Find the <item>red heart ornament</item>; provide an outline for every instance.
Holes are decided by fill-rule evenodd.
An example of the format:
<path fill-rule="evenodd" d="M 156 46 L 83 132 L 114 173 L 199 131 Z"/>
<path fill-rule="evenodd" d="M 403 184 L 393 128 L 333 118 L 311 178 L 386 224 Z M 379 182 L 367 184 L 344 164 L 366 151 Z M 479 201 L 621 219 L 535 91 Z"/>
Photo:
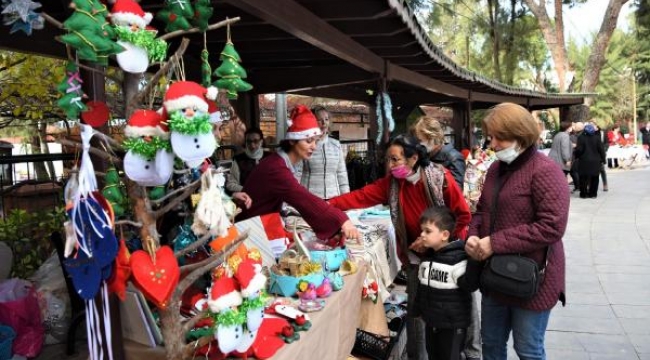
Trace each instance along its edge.
<path fill-rule="evenodd" d="M 180 269 L 172 249 L 167 246 L 162 246 L 156 253 L 156 261 L 154 262 L 147 252 L 140 250 L 133 253 L 130 260 L 133 279 L 135 284 L 143 293 L 147 299 L 151 301 L 157 306 L 164 309 L 167 305 L 167 303 L 178 283 L 180 276 Z"/>

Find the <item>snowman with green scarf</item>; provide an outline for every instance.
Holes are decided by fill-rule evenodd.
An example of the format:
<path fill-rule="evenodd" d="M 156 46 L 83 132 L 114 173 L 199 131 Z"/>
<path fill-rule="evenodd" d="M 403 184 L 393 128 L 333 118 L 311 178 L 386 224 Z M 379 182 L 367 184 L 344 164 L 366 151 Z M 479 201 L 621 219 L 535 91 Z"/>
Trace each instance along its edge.
<path fill-rule="evenodd" d="M 121 69 L 130 73 L 142 73 L 146 71 L 149 66 L 150 61 L 162 61 L 166 58 L 167 45 L 165 41 L 159 39 L 155 39 L 157 33 L 154 29 L 146 28 L 152 19 L 152 13 L 144 12 L 139 4 L 132 0 L 117 0 L 113 6 L 111 14 L 111 21 L 114 26 L 118 39 L 117 43 L 126 50 L 117 54 L 116 59 Z"/>
<path fill-rule="evenodd" d="M 212 156 L 218 145 L 212 131 L 212 125 L 210 118 L 208 101 L 216 99 L 218 92 L 217 88 L 211 87 L 207 89 L 198 83 L 189 81 L 179 81 L 170 85 L 164 97 L 163 105 L 171 135 L 171 142 L 172 148 L 177 157 L 184 161 L 188 167 L 195 168 L 202 164 L 205 159 Z"/>

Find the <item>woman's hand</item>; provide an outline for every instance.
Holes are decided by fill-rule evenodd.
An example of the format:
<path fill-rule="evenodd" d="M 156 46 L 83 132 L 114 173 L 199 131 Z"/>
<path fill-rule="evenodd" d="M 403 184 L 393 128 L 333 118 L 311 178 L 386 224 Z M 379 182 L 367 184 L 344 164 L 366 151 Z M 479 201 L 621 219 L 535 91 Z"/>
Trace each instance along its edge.
<path fill-rule="evenodd" d="M 418 237 L 409 247 L 409 249 L 419 253 L 422 253 L 426 251 L 427 249 L 425 245 L 424 244 L 424 240 L 422 237 Z"/>
<path fill-rule="evenodd" d="M 362 237 L 359 231 L 356 227 L 351 221 L 352 220 L 346 220 L 341 227 L 341 231 L 345 238 L 346 239 L 360 241 L 358 240 Z"/>
<path fill-rule="evenodd" d="M 479 243 L 480 239 L 476 236 L 471 236 L 466 240 L 465 250 L 470 257 L 478 261 L 480 261 L 479 254 Z"/>
<path fill-rule="evenodd" d="M 238 205 L 241 207 L 245 207 L 246 209 L 250 208 L 252 204 L 252 200 L 248 194 L 244 192 L 234 192 L 232 196 L 233 199 L 236 203 Z"/>

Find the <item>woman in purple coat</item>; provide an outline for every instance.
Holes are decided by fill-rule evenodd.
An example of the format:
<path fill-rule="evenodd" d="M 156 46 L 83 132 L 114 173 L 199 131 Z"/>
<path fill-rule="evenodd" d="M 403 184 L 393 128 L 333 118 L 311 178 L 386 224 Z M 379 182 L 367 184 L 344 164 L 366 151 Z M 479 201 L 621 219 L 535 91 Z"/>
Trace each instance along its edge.
<path fill-rule="evenodd" d="M 518 254 L 535 260 L 541 268 L 546 269 L 537 293 L 531 299 L 525 300 L 482 289 L 482 318 L 483 360 L 506 360 L 508 335 L 513 332 L 514 348 L 520 359 L 545 359 L 544 338 L 550 312 L 558 301 L 565 302 L 565 259 L 562 239 L 567 223 L 570 196 L 562 170 L 549 158 L 535 149 L 540 130 L 532 115 L 523 107 L 510 103 L 502 103 L 491 109 L 483 120 L 484 133 L 491 137 L 491 145 L 499 160 L 493 163 L 487 174 L 483 191 L 470 225 L 466 251 L 474 259 L 484 261 L 494 254 Z M 547 255 L 547 264 L 543 261 Z"/>

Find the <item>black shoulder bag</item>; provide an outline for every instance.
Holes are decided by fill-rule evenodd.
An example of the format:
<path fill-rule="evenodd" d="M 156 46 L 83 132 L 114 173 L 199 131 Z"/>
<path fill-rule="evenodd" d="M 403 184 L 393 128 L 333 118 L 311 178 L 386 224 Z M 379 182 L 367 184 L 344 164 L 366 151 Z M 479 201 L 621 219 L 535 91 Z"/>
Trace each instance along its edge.
<path fill-rule="evenodd" d="M 495 254 L 489 258 L 481 274 L 480 280 L 481 288 L 489 292 L 497 292 L 506 295 L 524 299 L 531 299 L 537 292 L 540 284 L 543 278 L 548 258 L 549 247 L 547 247 L 544 257 L 544 266 L 541 270 L 535 260 L 516 254 Z M 498 196 L 501 189 L 501 174 L 497 174 L 495 192 L 490 214 L 490 236 L 493 232 L 496 219 L 496 205 L 498 201 Z"/>

